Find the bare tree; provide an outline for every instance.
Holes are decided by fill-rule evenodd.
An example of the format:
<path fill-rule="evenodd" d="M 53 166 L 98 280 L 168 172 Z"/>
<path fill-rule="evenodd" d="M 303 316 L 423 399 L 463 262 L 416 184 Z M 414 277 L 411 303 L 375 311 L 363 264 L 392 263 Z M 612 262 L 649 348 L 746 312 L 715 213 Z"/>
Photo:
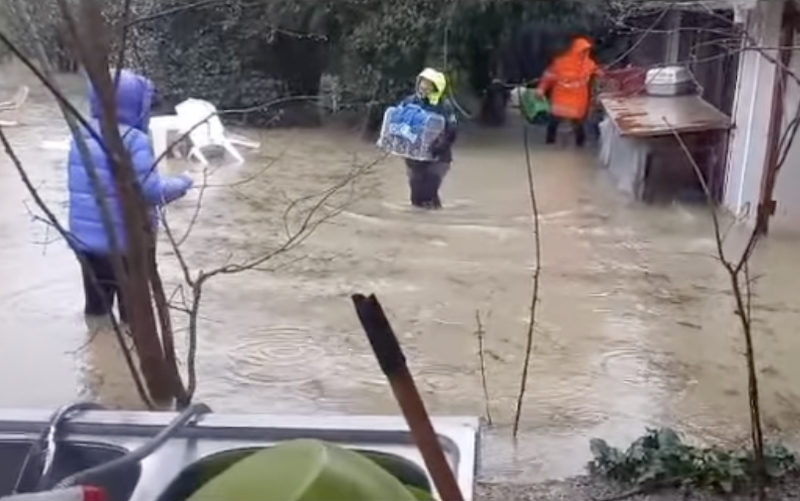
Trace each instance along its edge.
<path fill-rule="evenodd" d="M 535 344 L 535 334 L 538 317 L 538 305 L 540 298 L 540 282 L 542 266 L 541 261 L 542 242 L 541 237 L 541 221 L 530 150 L 529 137 L 529 127 L 526 122 L 523 126 L 522 138 L 525 157 L 525 166 L 527 182 L 527 188 L 530 205 L 530 213 L 534 243 L 534 261 L 531 280 L 531 290 L 523 365 L 520 380 L 520 386 L 517 398 L 513 427 L 513 437 L 518 436 L 527 387 L 529 371 Z"/>
<path fill-rule="evenodd" d="M 717 259 L 725 271 L 735 303 L 735 314 L 738 319 L 745 348 L 744 353 L 746 364 L 751 443 L 754 455 L 755 475 L 758 498 L 762 501 L 766 499 L 766 485 L 768 478 L 766 469 L 763 428 L 755 340 L 752 311 L 752 295 L 751 260 L 765 232 L 765 223 L 760 214 L 756 219 L 743 247 L 732 255 L 727 248 L 726 238 L 731 228 L 724 229 L 709 185 L 702 170 L 682 137 L 665 118 L 665 122 L 672 130 L 672 134 L 692 166 L 705 195 L 713 225 Z M 759 45 L 752 34 L 743 29 L 739 32 L 742 51 L 757 51 L 759 55 L 775 65 L 778 70 L 779 85 L 785 89 L 789 80 L 800 86 L 800 78 L 787 66 L 792 52 L 798 49 L 781 44 L 780 51 L 783 56 L 776 58 L 768 52 L 770 48 Z M 795 141 L 800 125 L 800 105 L 782 126 L 775 150 L 768 154 L 777 172 L 782 168 Z"/>

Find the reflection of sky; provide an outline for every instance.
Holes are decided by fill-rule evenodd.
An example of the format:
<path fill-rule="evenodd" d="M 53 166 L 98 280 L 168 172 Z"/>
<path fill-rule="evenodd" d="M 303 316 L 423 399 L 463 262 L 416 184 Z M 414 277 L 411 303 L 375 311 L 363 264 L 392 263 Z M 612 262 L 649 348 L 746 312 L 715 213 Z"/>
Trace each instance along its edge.
<path fill-rule="evenodd" d="M 605 399 L 609 419 L 593 430 L 593 435 L 600 437 L 612 437 L 625 443 L 642 434 L 647 426 L 654 426 L 663 412 L 663 401 L 661 394 L 664 388 L 661 374 L 658 374 L 652 363 L 653 354 L 648 348 L 649 340 L 652 333 L 648 322 L 637 312 L 621 311 L 613 307 L 604 313 L 605 319 L 600 327 L 606 337 L 605 350 L 596 354 L 593 364 L 596 373 L 592 380 L 592 391 Z"/>
<path fill-rule="evenodd" d="M 4 152 L 0 161 L 3 167 L 0 179 L 0 234 L 4 239 L 0 251 L 0 276 L 2 280 L 0 307 L 4 313 L 4 324 L 0 336 L 0 380 L 13 382 L 4 393 L 16 405 L 48 407 L 61 404 L 75 395 L 76 365 L 72 353 L 82 344 L 85 327 L 79 314 L 81 301 L 79 272 L 76 261 L 55 230 L 33 218 L 42 216 Z M 63 139 L 66 133 L 63 125 L 57 123 L 52 126 L 42 127 L 44 120 L 41 111 L 48 111 L 34 103 L 28 103 L 22 126 L 6 128 L 5 132 L 37 190 L 62 223 L 66 225 L 64 152 L 41 147 L 43 139 Z M 22 388 L 16 392 L 11 388 Z"/>
<path fill-rule="evenodd" d="M 604 350 L 591 355 L 583 377 L 566 379 L 564 391 L 571 385 L 570 394 L 564 393 L 558 397 L 569 401 L 557 401 L 570 416 L 554 417 L 554 421 L 574 419 L 572 427 L 565 426 L 563 422 L 548 426 L 525 429 L 516 443 L 511 439 L 509 430 L 503 428 L 490 430 L 482 448 L 484 461 L 492 464 L 492 470 L 485 479 L 506 478 L 524 474 L 527 480 L 560 478 L 583 473 L 583 466 L 591 459 L 589 441 L 593 438 L 607 439 L 611 445 L 623 448 L 644 433 L 646 428 L 658 426 L 662 416 L 664 403 L 662 396 L 665 388 L 662 374 L 650 363 L 653 353 L 647 349 L 652 331 L 641 312 L 625 312 L 613 307 L 595 312 L 595 318 L 602 319 L 596 326 L 597 331 L 605 336 Z M 552 411 L 559 407 L 556 403 L 532 398 L 531 407 L 538 405 Z M 559 388 L 548 388 L 548 393 L 560 394 Z M 584 390 L 579 391 L 575 386 L 581 380 Z"/>

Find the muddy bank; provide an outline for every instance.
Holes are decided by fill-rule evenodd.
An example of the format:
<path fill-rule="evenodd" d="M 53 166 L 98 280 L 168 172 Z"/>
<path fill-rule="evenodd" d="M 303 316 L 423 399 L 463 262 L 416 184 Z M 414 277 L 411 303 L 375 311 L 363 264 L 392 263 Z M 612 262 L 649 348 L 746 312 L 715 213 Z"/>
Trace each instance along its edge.
<path fill-rule="evenodd" d="M 527 484 L 507 483 L 480 483 L 476 488 L 475 501 L 601 501 L 605 499 L 620 499 L 624 495 L 633 491 L 629 488 L 614 485 L 584 476 L 561 480 Z M 648 494 L 639 493 L 623 497 L 627 501 L 749 501 L 755 498 L 752 494 L 740 494 L 731 496 L 718 495 L 708 491 L 691 491 L 666 490 Z M 800 476 L 794 476 L 770 488 L 767 497 L 772 501 L 800 500 Z"/>

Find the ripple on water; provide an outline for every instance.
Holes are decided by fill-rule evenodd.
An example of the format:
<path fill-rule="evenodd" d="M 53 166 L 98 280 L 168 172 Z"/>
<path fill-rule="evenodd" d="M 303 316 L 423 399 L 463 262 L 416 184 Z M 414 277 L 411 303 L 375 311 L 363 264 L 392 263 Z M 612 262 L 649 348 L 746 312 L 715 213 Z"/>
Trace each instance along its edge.
<path fill-rule="evenodd" d="M 327 356 L 326 350 L 314 334 L 304 329 L 295 327 L 276 327 L 257 330 L 246 334 L 245 339 L 233 346 L 228 354 L 229 369 L 226 373 L 237 383 L 245 385 L 297 386 L 324 378 L 333 368 L 332 357 Z"/>
<path fill-rule="evenodd" d="M 320 386 L 320 395 L 336 396 L 342 390 L 373 392 L 377 390 L 386 391 L 387 383 L 368 347 L 350 348 L 341 334 L 325 334 L 326 340 L 318 334 L 302 328 L 285 326 L 258 330 L 247 333 L 244 339 L 232 347 L 226 355 L 227 377 L 237 385 L 246 386 L 283 387 Z M 422 362 L 412 357 L 410 363 L 421 390 L 427 393 L 458 395 L 468 394 L 472 386 L 473 370 L 441 364 Z"/>
<path fill-rule="evenodd" d="M 342 214 L 348 217 L 375 224 L 402 224 L 407 223 L 442 226 L 458 229 L 479 231 L 504 234 L 510 231 L 516 231 L 521 224 L 513 218 L 492 216 L 470 200 L 447 200 L 443 210 L 432 212 L 415 208 L 407 204 L 383 201 L 379 205 L 362 209 L 358 211 L 344 211 Z"/>
<path fill-rule="evenodd" d="M 472 371 L 464 368 L 433 364 L 423 363 L 419 363 L 419 368 L 414 372 L 415 378 L 424 391 L 432 393 L 446 393 L 452 398 L 470 393 L 475 389 L 472 386 Z"/>
<path fill-rule="evenodd" d="M 80 285 L 70 280 L 52 280 L 38 283 L 22 289 L 18 289 L 4 295 L 0 296 L 0 306 L 4 311 L 11 312 L 16 316 L 32 315 L 54 319 L 67 317 L 71 316 L 80 309 L 80 296 L 78 292 Z"/>
<path fill-rule="evenodd" d="M 653 385 L 662 386 L 662 379 L 650 365 L 649 360 L 653 354 L 639 347 L 621 348 L 608 351 L 602 354 L 599 359 L 599 365 L 602 372 L 615 380 L 631 386 L 645 386 L 652 387 Z"/>
<path fill-rule="evenodd" d="M 405 203 L 398 203 L 385 201 L 381 201 L 381 206 L 394 212 L 409 213 L 419 213 L 420 209 L 415 208 L 409 204 Z M 456 199 L 454 200 L 447 200 L 446 209 L 453 211 L 457 211 L 475 207 L 475 205 L 472 201 L 463 199 Z"/>
<path fill-rule="evenodd" d="M 367 390 L 385 386 L 386 382 L 373 355 L 367 346 L 352 347 L 351 339 L 356 335 L 331 332 L 315 332 L 301 327 L 281 326 L 253 331 L 246 334 L 244 339 L 233 347 L 227 355 L 228 377 L 236 384 L 247 386 L 298 387 L 312 383 L 317 386 L 322 394 L 344 390 Z"/>

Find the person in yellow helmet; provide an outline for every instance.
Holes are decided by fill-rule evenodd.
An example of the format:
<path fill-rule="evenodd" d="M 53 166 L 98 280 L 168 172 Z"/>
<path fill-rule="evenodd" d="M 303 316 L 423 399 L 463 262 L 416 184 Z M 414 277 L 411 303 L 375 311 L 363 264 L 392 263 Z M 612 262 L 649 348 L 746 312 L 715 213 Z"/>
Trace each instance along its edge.
<path fill-rule="evenodd" d="M 427 68 L 417 76 L 415 92 L 403 100 L 403 104 L 415 104 L 433 113 L 440 114 L 445 120 L 446 126 L 444 130 L 431 147 L 432 161 L 421 161 L 406 159 L 407 171 L 409 182 L 411 202 L 413 206 L 425 209 L 440 209 L 442 205 L 439 195 L 439 190 L 452 162 L 452 146 L 457 136 L 457 117 L 455 108 L 450 100 L 444 95 L 447 87 L 447 81 L 444 74 L 432 68 Z"/>

